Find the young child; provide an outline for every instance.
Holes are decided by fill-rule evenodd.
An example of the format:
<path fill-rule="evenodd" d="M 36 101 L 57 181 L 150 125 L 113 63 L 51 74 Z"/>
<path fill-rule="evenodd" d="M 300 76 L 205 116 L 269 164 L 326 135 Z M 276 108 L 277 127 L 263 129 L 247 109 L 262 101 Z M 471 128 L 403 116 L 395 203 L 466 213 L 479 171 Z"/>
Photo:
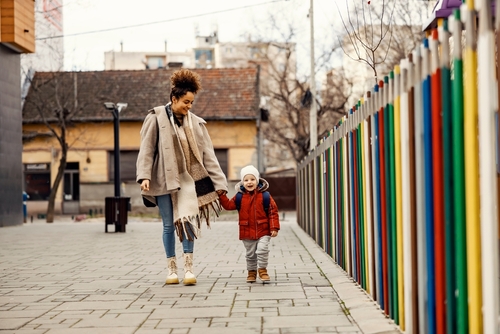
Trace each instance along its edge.
<path fill-rule="evenodd" d="M 246 249 L 246 258 L 248 274 L 246 282 L 251 283 L 256 281 L 257 271 L 261 282 L 267 282 L 270 280 L 267 270 L 270 238 L 277 236 L 280 228 L 278 208 L 275 202 L 271 196 L 266 196 L 269 207 L 268 206 L 267 214 L 264 206 L 264 193 L 269 188 L 269 184 L 265 179 L 261 178 L 258 170 L 254 166 L 250 165 L 243 168 L 240 173 L 242 182 L 238 182 L 235 187 L 236 191 L 242 193 L 239 208 L 239 238 L 243 243 Z M 219 197 L 222 207 L 227 210 L 238 210 L 237 201 L 238 194 L 229 200 L 224 191 L 218 191 Z"/>

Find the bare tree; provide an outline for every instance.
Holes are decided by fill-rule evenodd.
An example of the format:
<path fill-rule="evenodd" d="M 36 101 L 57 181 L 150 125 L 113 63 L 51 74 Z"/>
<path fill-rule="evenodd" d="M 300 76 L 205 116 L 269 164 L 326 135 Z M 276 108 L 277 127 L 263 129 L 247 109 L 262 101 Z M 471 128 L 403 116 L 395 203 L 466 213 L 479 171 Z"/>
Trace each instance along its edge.
<path fill-rule="evenodd" d="M 309 89 L 309 79 L 307 75 L 298 75 L 298 65 L 302 60 L 297 60 L 297 32 L 296 23 L 280 17 L 281 14 L 271 13 L 266 18 L 266 28 L 256 24 L 253 32 L 249 37 L 250 48 L 261 50 L 256 60 L 252 61 L 260 66 L 260 94 L 266 101 L 266 108 L 269 113 L 269 120 L 263 124 L 264 138 L 278 148 L 274 151 L 288 151 L 295 163 L 301 161 L 310 151 L 309 121 L 310 105 L 312 98 L 316 99 L 318 108 L 317 117 L 320 137 L 326 134 L 345 113 L 347 100 L 351 92 L 352 84 L 344 77 L 342 69 L 330 70 L 332 56 L 340 49 L 334 40 L 325 40 L 324 44 L 319 46 L 321 50 L 317 58 L 315 70 L 326 77 L 329 72 L 328 80 L 324 81 L 322 89 L 318 89 L 318 95 L 313 97 Z M 274 154 L 266 152 L 268 158 Z"/>
<path fill-rule="evenodd" d="M 348 58 L 366 65 L 372 70 L 375 83 L 377 83 L 380 73 L 387 73 L 421 42 L 425 36 L 422 30 L 422 24 L 427 14 L 428 4 L 424 4 L 420 1 L 406 1 L 386 0 L 378 1 L 356 0 L 346 0 L 347 13 L 345 18 L 341 13 L 339 7 L 337 6 L 345 34 L 338 39 L 344 53 Z"/>
<path fill-rule="evenodd" d="M 403 59 L 419 45 L 425 37 L 425 33 L 422 29 L 422 25 L 429 15 L 429 11 L 430 7 L 428 2 L 418 1 L 410 1 L 406 4 L 400 2 L 396 2 L 393 15 L 394 21 L 392 33 L 391 46 L 387 54 L 385 63 L 380 67 L 385 73 L 389 72 L 397 64 Z"/>
<path fill-rule="evenodd" d="M 47 131 L 39 131 L 27 133 L 23 133 L 23 143 L 39 138 L 46 138 L 56 139 L 61 153 L 59 161 L 58 171 L 53 183 L 52 182 L 48 203 L 46 222 L 50 223 L 54 221 L 54 211 L 56 196 L 67 165 L 67 153 L 72 144 L 78 140 L 82 140 L 83 133 L 81 132 L 72 135 L 73 142 L 68 142 L 68 133 L 72 130 L 74 123 L 86 108 L 80 101 L 78 97 L 79 86 L 86 85 L 86 92 L 93 92 L 90 84 L 92 73 L 64 72 L 37 72 L 31 82 L 29 93 L 23 108 L 23 118 L 25 122 L 40 123 L 46 127 Z M 79 76 L 85 77 L 79 80 Z M 89 99 L 81 99 L 87 101 Z"/>
<path fill-rule="evenodd" d="M 378 76 L 377 66 L 384 63 L 390 49 L 393 35 L 392 27 L 395 2 L 392 3 L 392 8 L 389 8 L 391 0 L 383 0 L 372 6 L 370 1 L 360 0 L 359 1 L 353 0 L 352 1 L 346 0 L 347 14 L 347 18 L 343 17 L 337 4 L 337 7 L 342 24 L 347 34 L 342 38 L 339 37 L 339 42 L 345 55 L 354 60 L 365 64 L 372 69 L 376 84 Z M 348 6 L 350 2 L 354 2 L 353 7 Z M 349 44 L 351 50 L 347 49 L 346 44 Z M 381 43 L 387 38 L 388 40 L 385 44 Z"/>
<path fill-rule="evenodd" d="M 309 43 L 299 43 L 310 38 L 305 36 L 305 30 L 299 24 L 304 21 L 306 13 L 302 12 L 303 17 L 298 18 L 284 4 L 282 9 L 276 9 L 267 15 L 260 15 L 260 22 L 255 22 L 251 34 L 247 34 L 247 39 L 261 52 L 254 62 L 261 66 L 260 93 L 266 100 L 266 107 L 269 111 L 269 121 L 263 125 L 264 136 L 269 143 L 279 148 L 277 160 L 285 159 L 281 152 L 288 151 L 295 161 L 300 161 L 310 150 L 309 122 L 310 102 L 312 98 L 316 99 L 318 106 L 318 128 L 319 138 L 326 135 L 346 112 L 354 96 L 365 90 L 366 76 L 352 75 L 354 68 L 343 63 L 332 69 L 332 64 L 339 63 L 343 53 L 355 61 L 365 64 L 371 71 L 376 82 L 381 73 L 387 73 L 422 40 L 421 24 L 426 15 L 415 10 L 419 5 L 410 5 L 406 1 L 388 0 L 373 1 L 363 0 L 346 0 L 347 14 L 340 14 L 342 25 L 335 25 L 333 17 L 331 27 L 321 30 L 321 38 L 315 40 L 315 68 L 316 78 L 322 78 L 322 89 L 318 90 L 317 96 L 312 97 L 309 88 L 309 75 L 299 67 L 309 63 L 306 58 L 298 56 L 300 50 L 307 55 Z M 266 157 L 272 157 L 273 153 L 266 152 Z"/>
<path fill-rule="evenodd" d="M 342 70 L 332 73 L 322 89 L 321 96 L 312 96 L 309 90 L 309 81 L 295 78 L 289 73 L 291 67 L 277 68 L 270 60 L 269 64 L 268 85 L 260 94 L 267 97 L 270 115 L 269 120 L 264 126 L 264 133 L 267 139 L 290 152 L 296 162 L 300 161 L 310 152 L 309 118 L 311 100 L 315 97 L 318 108 L 317 117 L 320 137 L 325 135 L 341 117 L 345 114 L 347 99 L 350 93 L 350 84 L 343 75 Z M 288 60 L 292 52 L 288 47 L 284 51 Z"/>

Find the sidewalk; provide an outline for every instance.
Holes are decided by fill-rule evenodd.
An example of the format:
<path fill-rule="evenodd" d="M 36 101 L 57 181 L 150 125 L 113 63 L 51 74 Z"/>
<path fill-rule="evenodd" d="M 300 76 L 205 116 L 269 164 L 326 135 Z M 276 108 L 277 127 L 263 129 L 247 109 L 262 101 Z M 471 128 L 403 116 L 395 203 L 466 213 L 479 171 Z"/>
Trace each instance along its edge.
<path fill-rule="evenodd" d="M 272 280 L 270 284 L 246 283 L 246 270 L 243 244 L 238 239 L 237 224 L 233 221 L 214 221 L 211 229 L 203 229 L 201 238 L 195 242 L 194 266 L 199 282 L 194 286 L 164 285 L 166 274 L 166 262 L 161 239 L 162 228 L 160 220 L 143 221 L 130 216 L 126 233 L 104 233 L 104 219 L 96 218 L 73 223 L 68 217 L 59 217 L 52 225 L 39 220 L 19 226 L 0 228 L 0 334 L 11 333 L 85 334 L 89 333 L 122 334 L 134 333 L 139 334 L 167 333 L 172 334 L 224 334 L 345 333 L 354 334 L 365 333 L 394 334 L 401 333 L 392 320 L 388 319 L 364 291 L 347 276 L 315 243 L 297 224 L 294 215 L 287 213 L 278 237 L 272 240 L 268 271 Z M 183 253 L 177 242 L 178 257 Z M 179 265 L 182 278 L 182 260 Z"/>

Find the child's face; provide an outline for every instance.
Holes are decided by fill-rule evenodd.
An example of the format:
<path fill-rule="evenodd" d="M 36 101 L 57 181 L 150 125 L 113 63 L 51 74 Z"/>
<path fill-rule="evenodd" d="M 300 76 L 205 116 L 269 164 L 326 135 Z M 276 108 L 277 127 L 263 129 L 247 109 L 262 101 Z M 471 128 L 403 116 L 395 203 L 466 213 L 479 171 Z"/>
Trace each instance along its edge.
<path fill-rule="evenodd" d="M 248 191 L 252 191 L 256 189 L 257 187 L 257 181 L 254 175 L 250 174 L 247 174 L 244 178 L 243 180 L 243 184 L 244 188 Z"/>

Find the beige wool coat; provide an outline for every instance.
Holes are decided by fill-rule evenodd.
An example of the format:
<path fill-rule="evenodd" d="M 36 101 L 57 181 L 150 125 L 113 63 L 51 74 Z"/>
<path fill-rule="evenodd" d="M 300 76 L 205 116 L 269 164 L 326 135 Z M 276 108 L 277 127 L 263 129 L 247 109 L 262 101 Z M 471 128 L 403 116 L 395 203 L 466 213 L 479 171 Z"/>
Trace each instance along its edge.
<path fill-rule="evenodd" d="M 168 117 L 167 113 L 163 107 L 161 112 L 157 114 L 154 110 L 150 110 L 143 123 L 140 134 L 141 136 L 141 142 L 136 166 L 137 168 L 136 182 L 140 184 L 145 179 L 150 179 L 150 187 L 149 191 L 141 191 L 142 196 L 150 202 L 156 204 L 155 196 L 159 196 L 171 193 L 177 191 L 180 186 L 178 167 L 173 140 L 177 140 L 174 130 L 172 128 L 172 121 Z M 223 190 L 228 191 L 227 180 L 220 166 L 215 154 L 212 142 L 205 125 L 206 121 L 190 112 L 193 125 L 193 132 L 203 164 L 209 175 L 213 183 L 216 190 Z M 156 143 L 158 143 L 158 150 L 155 158 Z"/>

